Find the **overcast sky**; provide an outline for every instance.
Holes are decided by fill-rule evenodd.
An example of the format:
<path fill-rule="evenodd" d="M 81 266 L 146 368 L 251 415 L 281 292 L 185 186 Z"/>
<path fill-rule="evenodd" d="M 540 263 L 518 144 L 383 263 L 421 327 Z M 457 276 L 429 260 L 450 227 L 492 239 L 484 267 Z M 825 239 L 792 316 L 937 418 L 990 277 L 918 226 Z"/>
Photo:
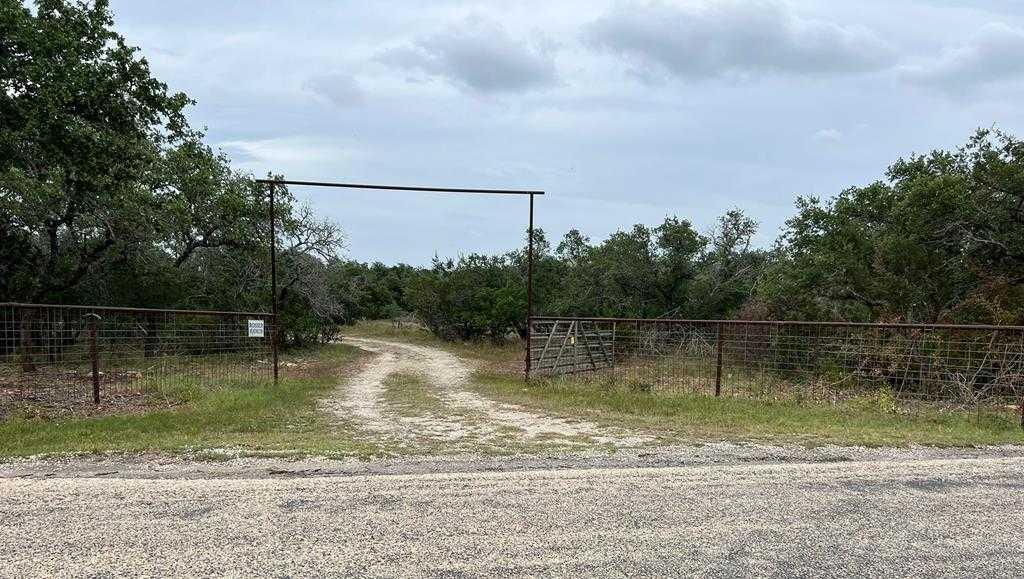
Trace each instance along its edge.
<path fill-rule="evenodd" d="M 116 25 L 131 43 L 141 47 L 157 77 L 199 101 L 189 114 L 194 126 L 207 128 L 207 142 L 226 151 L 236 166 L 262 175 L 270 171 L 295 179 L 547 190 L 537 204 L 537 221 L 554 243 L 573 226 L 596 240 L 639 221 L 654 225 L 670 214 L 689 219 L 703 232 L 726 210 L 739 206 L 762 223 L 758 243 L 769 245 L 792 210 L 796 195 L 832 195 L 846 187 L 882 178 L 887 165 L 900 156 L 961 145 L 976 127 L 996 125 L 1021 136 L 1024 129 L 1024 4 L 1019 2 L 773 1 L 604 2 L 600 0 L 489 2 L 113 0 Z M 433 256 L 509 249 L 517 244 L 525 228 L 526 200 L 295 189 L 296 193 L 346 229 L 350 258 L 423 264 Z"/>

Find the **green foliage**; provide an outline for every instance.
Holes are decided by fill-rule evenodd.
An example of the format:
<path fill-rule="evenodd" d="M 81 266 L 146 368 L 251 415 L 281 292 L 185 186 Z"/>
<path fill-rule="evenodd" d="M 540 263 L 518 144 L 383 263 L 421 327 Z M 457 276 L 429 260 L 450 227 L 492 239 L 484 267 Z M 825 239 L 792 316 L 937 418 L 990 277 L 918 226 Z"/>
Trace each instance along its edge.
<path fill-rule="evenodd" d="M 758 228 L 758 224 L 738 209 L 732 209 L 719 218 L 718 226 L 707 239 L 707 247 L 700 256 L 696 268 L 695 279 L 689 293 L 689 317 L 706 319 L 734 317 L 745 304 L 763 267 L 766 257 L 765 252 L 751 247 L 752 239 Z"/>
<path fill-rule="evenodd" d="M 0 187 L 0 301 L 61 302 L 129 306 L 269 310 L 267 196 L 250 175 L 234 172 L 226 158 L 201 142 L 201 133 L 190 129 L 183 113 L 190 100 L 153 77 L 146 61 L 115 32 L 107 1 L 37 0 L 34 11 L 13 0 L 0 0 Z M 313 327 L 334 322 L 341 309 L 327 289 L 326 263 L 342 245 L 338 226 L 318 218 L 307 208 L 297 206 L 289 190 L 278 190 L 281 297 L 285 336 L 299 344 L 323 333 Z"/>
<path fill-rule="evenodd" d="M 758 286 L 757 300 L 775 318 L 812 319 L 1020 323 L 1024 318 L 1024 144 L 1000 132 L 979 131 L 966 146 L 955 152 L 938 151 L 897 161 L 888 171 L 888 181 L 848 189 L 826 203 L 812 196 L 798 199 L 798 213 L 790 221 Z"/>
<path fill-rule="evenodd" d="M 545 287 L 542 279 L 545 295 L 541 302 L 544 312 L 553 314 L 640 317 L 729 317 L 744 303 L 765 255 L 749 246 L 758 225 L 739 210 L 732 210 L 720 219 L 718 228 L 706 236 L 698 234 L 688 221 L 670 217 L 653 229 L 638 224 L 628 231 L 617 231 L 598 246 L 575 230 L 569 232 L 557 248 L 555 256 L 559 263 L 547 268 L 560 274 L 554 281 L 557 287 Z"/>
<path fill-rule="evenodd" d="M 569 231 L 551 254 L 545 242 L 538 244 L 535 286 L 539 312 L 556 315 L 717 318 L 731 317 L 816 320 L 988 323 L 1024 324 L 1024 144 L 1005 133 L 982 130 L 957 152 L 939 151 L 896 161 L 887 171 L 886 180 L 844 190 L 830 200 L 802 196 L 774 250 L 767 252 L 750 247 L 758 224 L 737 209 L 725 213 L 711 232 L 699 235 L 687 221 L 671 217 L 654 229 L 641 225 L 615 233 L 596 245 L 577 230 Z M 514 308 L 496 308 L 502 276 L 482 274 L 498 266 L 481 255 L 433 269 L 433 274 L 418 282 L 417 311 L 433 330 L 452 337 L 501 334 L 501 323 L 513 328 Z M 521 251 L 506 256 L 508 273 L 516 263 L 525 272 Z"/>
<path fill-rule="evenodd" d="M 393 319 L 400 318 L 412 309 L 408 296 L 413 281 L 420 273 L 420 269 L 404 264 L 388 266 L 378 262 L 370 264 L 335 259 L 328 264 L 328 282 L 332 293 L 339 301 L 342 311 L 342 321 L 350 324 L 361 319 Z"/>
<path fill-rule="evenodd" d="M 615 233 L 596 246 L 576 230 L 568 232 L 553 254 L 542 230 L 534 231 L 534 284 L 536 311 L 548 314 L 647 317 L 669 314 L 728 316 L 744 302 L 765 254 L 749 247 L 756 224 L 736 209 L 722 217 L 721 228 L 708 237 L 699 235 L 687 221 L 671 217 L 654 229 L 641 225 Z M 388 311 L 379 304 L 392 303 L 412 311 L 435 334 L 450 340 L 487 337 L 498 342 L 508 335 L 525 334 L 527 257 L 525 248 L 497 256 L 470 254 L 455 260 L 435 259 L 431 269 L 417 270 L 404 266 L 377 269 L 354 263 L 338 264 L 335 275 L 348 283 L 333 286 L 356 301 L 350 309 L 359 319 Z M 398 279 L 403 282 L 386 288 L 382 279 Z"/>
<path fill-rule="evenodd" d="M 525 289 L 522 277 L 514 264 L 515 258 L 509 255 L 492 257 L 475 254 L 460 257 L 458 261 L 435 259 L 432 269 L 421 273 L 413 282 L 409 291 L 410 304 L 420 319 L 437 335 L 447 339 L 469 339 L 488 337 L 495 341 L 501 341 L 509 331 L 522 331 L 526 312 Z"/>
<path fill-rule="evenodd" d="M 170 93 L 165 85 L 151 76 L 147 62 L 112 29 L 112 20 L 105 0 L 90 4 L 40 0 L 34 13 L 14 0 L 5 0 L 0 12 L 0 188 L 5 229 L 20 230 L 27 237 L 15 238 L 26 252 L 24 259 L 31 269 L 22 271 L 13 288 L 4 288 L 36 299 L 58 295 L 77 285 L 98 261 L 110 254 L 150 241 L 154 221 L 153 182 L 149 179 L 160 162 L 162 148 L 191 136 L 182 111 L 190 101 L 182 93 Z"/>

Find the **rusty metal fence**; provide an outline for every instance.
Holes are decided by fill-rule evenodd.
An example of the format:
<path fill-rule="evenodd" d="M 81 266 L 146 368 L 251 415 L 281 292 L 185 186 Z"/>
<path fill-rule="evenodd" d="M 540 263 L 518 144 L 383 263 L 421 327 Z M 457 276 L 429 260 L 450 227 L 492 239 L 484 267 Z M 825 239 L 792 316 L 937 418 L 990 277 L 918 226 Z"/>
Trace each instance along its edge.
<path fill-rule="evenodd" d="M 979 404 L 1020 405 L 1024 413 L 1024 326 L 1010 326 L 885 324 L 704 320 L 531 317 L 530 360 L 534 375 L 602 375 L 643 390 L 671 390 L 720 395 L 738 395 L 777 399 L 798 397 L 834 400 L 885 390 L 898 399 L 930 401 L 971 407 Z"/>
<path fill-rule="evenodd" d="M 148 398 L 167 393 L 167 388 L 208 387 L 223 384 L 247 386 L 272 383 L 274 370 L 273 317 L 265 313 L 176 310 L 0 303 L 0 415 L 19 407 L 70 409 L 97 404 L 126 406 L 145 405 Z"/>

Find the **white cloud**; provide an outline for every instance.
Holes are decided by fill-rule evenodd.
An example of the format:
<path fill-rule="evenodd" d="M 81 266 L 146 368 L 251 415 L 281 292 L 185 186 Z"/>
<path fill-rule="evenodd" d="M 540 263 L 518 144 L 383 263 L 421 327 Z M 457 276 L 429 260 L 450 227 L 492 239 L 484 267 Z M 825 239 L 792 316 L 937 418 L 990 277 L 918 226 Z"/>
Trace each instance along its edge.
<path fill-rule="evenodd" d="M 817 130 L 812 136 L 813 140 L 820 142 L 839 142 L 843 137 L 843 133 L 837 129 L 831 128 Z"/>
<path fill-rule="evenodd" d="M 1024 68 L 1024 30 L 1001 23 L 991 23 L 982 27 L 968 41 L 947 48 L 935 58 L 919 63 L 901 67 L 901 77 L 910 82 L 930 86 L 935 86 L 954 93 L 964 93 L 984 85 L 1004 81 L 1020 81 Z"/>
<path fill-rule="evenodd" d="M 625 57 L 639 68 L 638 74 L 649 74 L 652 70 L 687 79 L 703 79 L 727 76 L 766 73 L 825 74 L 871 71 L 887 66 L 893 58 L 892 50 L 884 41 L 865 29 L 799 17 L 783 4 L 772 1 L 739 2 L 729 1 L 677 5 L 656 1 L 640 5 L 620 4 L 592 23 L 586 33 L 586 40 L 593 46 Z"/>
<path fill-rule="evenodd" d="M 471 17 L 443 34 L 428 36 L 410 44 L 405 44 L 385 50 L 377 57 L 381 62 L 402 69 L 421 71 L 429 75 L 446 79 L 462 87 L 485 93 L 520 92 L 553 84 L 556 79 L 556 69 L 551 53 L 514 38 L 501 25 Z"/>
<path fill-rule="evenodd" d="M 340 107 L 347 107 L 362 104 L 365 98 L 363 90 L 357 80 L 349 74 L 340 73 L 329 74 L 311 77 L 303 84 L 304 88 Z"/>
<path fill-rule="evenodd" d="M 232 158 L 235 165 L 249 170 L 258 175 L 268 171 L 279 172 L 286 169 L 299 170 L 324 164 L 350 161 L 358 156 L 358 152 L 354 149 L 327 138 L 298 136 L 271 139 L 239 140 L 225 141 L 217 144 Z"/>

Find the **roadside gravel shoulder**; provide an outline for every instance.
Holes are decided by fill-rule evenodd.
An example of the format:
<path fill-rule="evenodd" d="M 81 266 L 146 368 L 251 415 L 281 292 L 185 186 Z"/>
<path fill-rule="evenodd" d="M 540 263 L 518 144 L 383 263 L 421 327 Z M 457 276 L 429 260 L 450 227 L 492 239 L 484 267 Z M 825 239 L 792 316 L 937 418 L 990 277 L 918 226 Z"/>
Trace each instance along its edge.
<path fill-rule="evenodd" d="M 665 447 L 654 449 L 623 449 L 613 452 L 587 451 L 501 456 L 464 455 L 385 458 L 370 460 L 336 459 L 320 457 L 282 458 L 248 456 L 226 449 L 215 454 L 191 455 L 117 454 L 57 457 L 34 457 L 10 459 L 0 463 L 0 479 L 95 478 L 136 479 L 242 479 L 449 473 L 535 471 L 542 470 L 655 468 L 662 467 L 696 467 L 747 464 L 792 464 L 892 462 L 1024 457 L 1024 446 L 1014 445 L 971 448 L 936 448 L 932 447 L 878 448 L 827 446 L 811 448 L 804 447 L 723 442 L 690 446 Z"/>

